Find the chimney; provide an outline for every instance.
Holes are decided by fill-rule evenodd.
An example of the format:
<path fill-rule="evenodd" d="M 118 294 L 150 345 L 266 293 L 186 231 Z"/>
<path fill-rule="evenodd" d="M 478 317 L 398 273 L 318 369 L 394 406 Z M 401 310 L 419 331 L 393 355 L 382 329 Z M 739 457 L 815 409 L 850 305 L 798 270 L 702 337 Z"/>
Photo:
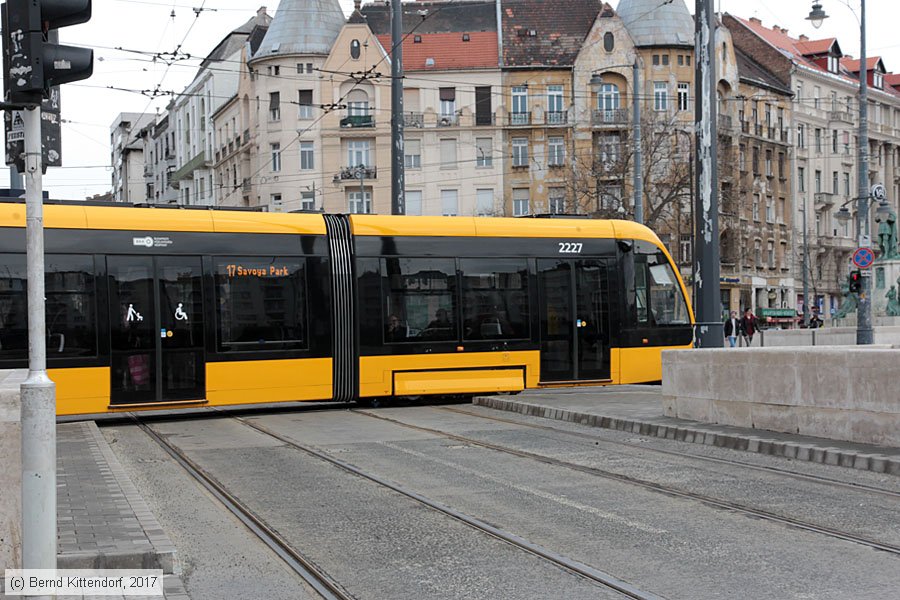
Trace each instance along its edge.
<path fill-rule="evenodd" d="M 750 22 L 758 25 L 762 25 L 762 20 L 756 17 L 750 17 Z"/>
<path fill-rule="evenodd" d="M 804 43 L 809 41 L 809 40 L 808 36 L 801 34 L 799 37 L 799 41 Z"/>

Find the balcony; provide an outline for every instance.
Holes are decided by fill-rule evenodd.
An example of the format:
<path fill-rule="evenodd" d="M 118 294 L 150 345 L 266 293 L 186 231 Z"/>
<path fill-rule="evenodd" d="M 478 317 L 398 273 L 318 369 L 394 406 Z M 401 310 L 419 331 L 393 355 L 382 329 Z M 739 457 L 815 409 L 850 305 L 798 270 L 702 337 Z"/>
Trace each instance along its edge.
<path fill-rule="evenodd" d="M 851 114 L 846 111 L 830 111 L 827 119 L 831 122 L 840 122 L 853 125 L 853 120 Z"/>
<path fill-rule="evenodd" d="M 718 117 L 718 128 L 721 130 L 725 130 L 728 132 L 730 132 L 732 128 L 732 117 L 727 115 L 723 115 L 719 114 Z"/>
<path fill-rule="evenodd" d="M 602 109 L 592 111 L 592 124 L 594 127 L 611 126 L 626 126 L 629 122 L 628 115 L 628 111 L 624 109 Z"/>
<path fill-rule="evenodd" d="M 511 126 L 527 126 L 531 125 L 532 121 L 532 117 L 530 112 L 513 112 L 508 115 L 508 124 Z"/>
<path fill-rule="evenodd" d="M 830 207 L 834 205 L 834 195 L 830 193 L 820 192 L 814 194 L 814 200 L 815 210 L 822 210 Z"/>
<path fill-rule="evenodd" d="M 153 165 L 144 165 L 143 170 L 143 176 L 146 178 L 153 178 L 155 174 L 155 170 Z"/>
<path fill-rule="evenodd" d="M 373 115 L 351 115 L 340 120 L 340 128 L 368 128 L 375 127 L 375 120 Z"/>
<path fill-rule="evenodd" d="M 409 128 L 423 128 L 424 124 L 424 117 L 423 113 L 419 112 L 407 112 L 403 114 L 404 127 Z"/>
<path fill-rule="evenodd" d="M 475 117 L 474 125 L 477 127 L 488 126 L 494 126 L 496 123 L 496 117 L 494 113 L 488 112 L 476 112 Z"/>
<path fill-rule="evenodd" d="M 340 172 L 334 175 L 333 181 L 337 183 L 344 182 L 349 182 L 354 180 L 361 181 L 368 179 L 377 179 L 377 168 L 368 166 L 357 166 L 355 167 L 342 167 Z"/>
<path fill-rule="evenodd" d="M 459 125 L 459 114 L 442 114 L 438 115 L 437 122 L 437 127 L 455 127 Z"/>
<path fill-rule="evenodd" d="M 818 242 L 822 247 L 839 250 L 850 251 L 856 248 L 857 245 L 852 237 L 847 237 L 835 235 L 818 236 Z"/>
<path fill-rule="evenodd" d="M 567 112 L 563 111 L 549 111 L 544 113 L 545 120 L 545 124 L 553 126 L 562 125 L 567 125 Z"/>

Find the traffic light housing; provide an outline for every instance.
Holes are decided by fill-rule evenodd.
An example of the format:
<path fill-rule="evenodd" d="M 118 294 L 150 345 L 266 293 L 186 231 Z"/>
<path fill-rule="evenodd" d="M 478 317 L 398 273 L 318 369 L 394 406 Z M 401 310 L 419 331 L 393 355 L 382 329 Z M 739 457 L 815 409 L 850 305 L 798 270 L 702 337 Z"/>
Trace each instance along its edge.
<path fill-rule="evenodd" d="M 860 270 L 851 271 L 849 278 L 849 291 L 852 293 L 860 293 L 862 290 L 862 276 Z"/>
<path fill-rule="evenodd" d="M 8 0 L 3 5 L 3 31 L 4 73 L 9 102 L 20 104 L 39 104 L 42 99 L 48 96 L 50 87 L 89 78 L 93 69 L 93 53 L 91 49 L 64 45 L 48 42 L 48 34 L 50 30 L 86 22 L 91 18 L 91 0 Z"/>

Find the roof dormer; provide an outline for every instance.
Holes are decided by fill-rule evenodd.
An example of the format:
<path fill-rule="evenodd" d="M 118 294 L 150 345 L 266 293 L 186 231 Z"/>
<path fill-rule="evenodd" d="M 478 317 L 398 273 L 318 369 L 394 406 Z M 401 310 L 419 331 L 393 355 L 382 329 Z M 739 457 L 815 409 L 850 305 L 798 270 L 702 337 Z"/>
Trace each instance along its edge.
<path fill-rule="evenodd" d="M 885 75 L 887 71 L 882 59 L 879 57 L 872 57 L 867 59 L 866 64 L 867 79 L 868 85 L 876 89 L 883 90 Z M 846 70 L 858 76 L 861 68 L 859 60 L 848 60 L 841 61 Z"/>
<path fill-rule="evenodd" d="M 836 38 L 831 38 L 819 40 L 809 40 L 801 37 L 801 41 L 795 45 L 803 56 L 814 63 L 821 68 L 837 75 L 840 71 L 840 62 L 843 55 Z"/>

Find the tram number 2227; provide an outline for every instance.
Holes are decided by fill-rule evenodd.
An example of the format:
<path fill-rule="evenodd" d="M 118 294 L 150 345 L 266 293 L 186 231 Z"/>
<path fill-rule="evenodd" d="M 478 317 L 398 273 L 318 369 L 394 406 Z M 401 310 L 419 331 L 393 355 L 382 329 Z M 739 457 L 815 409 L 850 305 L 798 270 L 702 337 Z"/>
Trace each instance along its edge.
<path fill-rule="evenodd" d="M 559 242 L 559 254 L 580 254 L 582 250 L 583 244 L 581 243 L 563 242 Z"/>

